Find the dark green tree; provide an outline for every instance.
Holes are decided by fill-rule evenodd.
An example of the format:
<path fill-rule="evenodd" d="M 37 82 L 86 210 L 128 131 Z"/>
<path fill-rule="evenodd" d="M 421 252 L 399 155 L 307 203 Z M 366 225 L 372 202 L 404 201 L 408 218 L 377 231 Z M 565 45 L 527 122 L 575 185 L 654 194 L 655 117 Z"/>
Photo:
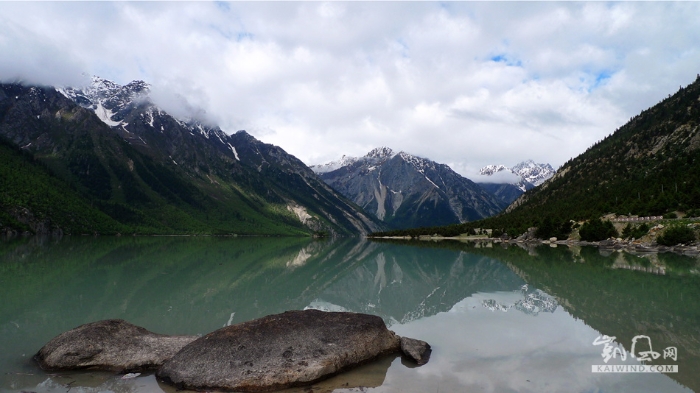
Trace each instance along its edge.
<path fill-rule="evenodd" d="M 579 232 L 582 240 L 587 241 L 600 241 L 612 237 L 618 237 L 618 232 L 610 221 L 603 221 L 599 218 L 594 218 L 583 224 Z"/>

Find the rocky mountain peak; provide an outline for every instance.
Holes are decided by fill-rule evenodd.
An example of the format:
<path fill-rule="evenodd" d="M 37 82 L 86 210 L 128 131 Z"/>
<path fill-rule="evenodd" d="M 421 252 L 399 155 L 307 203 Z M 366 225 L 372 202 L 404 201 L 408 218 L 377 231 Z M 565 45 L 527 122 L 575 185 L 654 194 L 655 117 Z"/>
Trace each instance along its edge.
<path fill-rule="evenodd" d="M 128 134 L 139 134 L 137 123 L 143 123 L 156 132 L 164 132 L 167 124 L 172 120 L 192 133 L 200 134 L 206 138 L 218 140 L 226 149 L 235 150 L 225 142 L 226 135 L 219 127 L 206 124 L 194 117 L 184 116 L 174 117 L 153 103 L 150 98 L 151 85 L 141 80 L 134 80 L 123 86 L 112 81 L 98 76 L 92 76 L 90 85 L 84 88 L 62 87 L 56 88 L 59 92 L 82 107 L 91 110 L 106 124 L 111 127 L 117 127 Z M 126 138 L 132 142 L 147 144 L 142 135 L 136 136 L 132 135 Z"/>
<path fill-rule="evenodd" d="M 314 172 L 318 174 L 330 172 L 357 162 L 359 158 L 344 155 L 338 160 L 329 162 L 324 164 L 312 165 L 310 167 Z"/>
<path fill-rule="evenodd" d="M 520 176 L 537 187 L 553 176 L 555 172 L 554 168 L 549 164 L 536 163 L 532 160 L 526 160 L 514 166 L 511 170 L 514 173 Z"/>
<path fill-rule="evenodd" d="M 338 161 L 318 166 L 312 168 L 325 182 L 379 219 L 395 227 L 414 227 L 453 224 L 483 218 L 500 212 L 504 206 L 474 183 L 458 174 L 445 165 L 404 152 L 395 153 L 390 148 L 376 148 L 361 158 L 349 160 L 345 157 Z"/>
<path fill-rule="evenodd" d="M 94 103 L 98 102 L 103 104 L 107 103 L 111 107 L 124 107 L 137 99 L 141 99 L 147 97 L 150 92 L 150 85 L 143 81 L 139 80 L 132 81 L 126 85 L 122 86 L 112 81 L 96 76 L 92 76 L 92 84 L 81 90 L 70 88 L 64 89 L 75 94 L 81 94 Z"/>
<path fill-rule="evenodd" d="M 411 165 L 418 171 L 422 173 L 428 168 L 435 169 L 437 163 L 428 159 L 413 155 L 402 151 L 397 155 L 407 163 Z"/>
<path fill-rule="evenodd" d="M 392 149 L 391 149 L 387 147 L 379 147 L 372 150 L 364 156 L 367 158 L 376 158 L 374 159 L 390 158 L 394 156 L 395 154 Z"/>
<path fill-rule="evenodd" d="M 137 80 L 131 82 L 124 86 L 118 84 L 110 80 L 96 76 L 92 76 L 90 85 L 84 88 L 64 87 L 56 88 L 59 92 L 79 105 L 95 112 L 102 121 L 111 127 L 121 126 L 126 114 L 125 112 L 143 102 L 148 101 L 148 96 L 150 92 L 150 85 L 143 81 Z"/>
<path fill-rule="evenodd" d="M 508 169 L 506 166 L 502 165 L 488 165 L 480 169 L 480 175 L 484 175 L 489 176 L 494 174 Z"/>
<path fill-rule="evenodd" d="M 233 135 L 252 141 L 257 139 L 255 138 L 245 130 L 240 130 L 236 132 Z"/>

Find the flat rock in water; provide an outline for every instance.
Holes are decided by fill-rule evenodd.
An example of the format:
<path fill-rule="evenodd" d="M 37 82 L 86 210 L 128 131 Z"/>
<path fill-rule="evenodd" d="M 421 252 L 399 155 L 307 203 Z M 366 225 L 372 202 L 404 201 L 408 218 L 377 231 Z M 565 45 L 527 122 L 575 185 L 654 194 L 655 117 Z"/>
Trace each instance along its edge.
<path fill-rule="evenodd" d="M 268 391 L 312 383 L 373 359 L 384 354 L 398 352 L 400 348 L 400 338 L 388 329 L 380 317 L 370 315 L 345 312 L 324 312 L 316 310 L 290 311 L 222 328 L 198 339 L 186 346 L 158 370 L 157 377 L 180 388 L 200 390 Z"/>
<path fill-rule="evenodd" d="M 156 369 L 186 345 L 195 340 L 198 336 L 171 336 L 153 333 L 141 327 L 129 323 L 123 320 L 116 319 L 99 321 L 82 325 L 59 335 L 48 342 L 34 357 L 42 369 L 53 371 L 63 370 L 96 369 L 120 372 Z"/>

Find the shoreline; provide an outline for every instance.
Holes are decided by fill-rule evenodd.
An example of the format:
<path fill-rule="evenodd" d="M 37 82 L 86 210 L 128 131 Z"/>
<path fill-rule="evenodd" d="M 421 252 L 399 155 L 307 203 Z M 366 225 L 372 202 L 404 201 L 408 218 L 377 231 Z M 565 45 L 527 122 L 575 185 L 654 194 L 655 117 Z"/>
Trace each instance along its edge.
<path fill-rule="evenodd" d="M 493 238 L 486 236 L 457 236 L 451 237 L 422 235 L 416 238 L 409 236 L 401 236 L 367 237 L 371 240 L 376 239 L 399 240 L 430 241 L 455 240 L 462 242 L 486 242 L 498 244 L 529 245 L 549 245 L 553 247 L 562 246 L 574 247 L 577 246 L 592 246 L 597 247 L 603 250 L 616 251 L 624 251 L 634 255 L 640 255 L 664 253 L 673 253 L 696 258 L 700 257 L 700 248 L 697 241 L 687 245 L 666 246 L 645 242 L 616 239 L 611 239 L 595 242 L 591 242 L 571 239 L 563 240 L 553 240 L 531 239 L 527 240 L 519 239 L 511 239 Z"/>

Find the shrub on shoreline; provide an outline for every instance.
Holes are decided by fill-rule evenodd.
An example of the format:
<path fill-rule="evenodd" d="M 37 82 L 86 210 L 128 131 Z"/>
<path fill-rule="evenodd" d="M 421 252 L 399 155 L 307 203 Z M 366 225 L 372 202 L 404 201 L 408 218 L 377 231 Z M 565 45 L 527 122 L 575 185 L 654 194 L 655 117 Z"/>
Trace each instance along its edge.
<path fill-rule="evenodd" d="M 689 243 L 695 240 L 696 238 L 694 231 L 690 228 L 686 226 L 672 226 L 665 231 L 662 235 L 658 236 L 657 243 L 666 246 L 674 246 L 678 244 L 685 243 Z"/>

